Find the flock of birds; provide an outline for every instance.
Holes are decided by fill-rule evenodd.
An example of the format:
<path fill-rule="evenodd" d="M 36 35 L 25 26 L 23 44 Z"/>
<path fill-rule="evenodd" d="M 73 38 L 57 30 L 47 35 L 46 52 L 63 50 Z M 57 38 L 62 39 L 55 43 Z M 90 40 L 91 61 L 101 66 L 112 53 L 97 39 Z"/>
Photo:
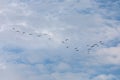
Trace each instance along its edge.
<path fill-rule="evenodd" d="M 90 54 L 91 50 L 94 50 L 92 49 L 98 47 L 102 45 L 103 47 L 104 43 L 103 41 L 100 41 L 91 45 L 90 46 L 88 45 L 86 45 L 90 47 L 88 48 L 87 52 L 88 50 L 88 54 Z"/>
<path fill-rule="evenodd" d="M 88 49 L 87 48 L 87 53 L 90 54 L 93 49 L 101 46 L 102 45 L 104 45 L 104 42 L 102 41 L 100 41 L 91 45 L 87 45 Z M 27 35 L 32 36 L 33 34 L 32 33 L 28 33 L 23 31 L 17 30 L 17 29 L 13 27 L 12 30 L 18 33 L 26 34 Z M 37 34 L 36 37 L 48 36 L 48 40 L 51 40 L 52 39 L 50 35 L 45 33 L 41 34 Z M 66 44 L 69 40 L 70 41 L 67 37 L 66 39 L 61 41 L 61 43 L 65 45 L 67 47 L 65 48 L 70 48 L 70 46 Z M 76 47 L 73 49 L 77 52 L 80 52 L 80 49 L 77 47 Z"/>

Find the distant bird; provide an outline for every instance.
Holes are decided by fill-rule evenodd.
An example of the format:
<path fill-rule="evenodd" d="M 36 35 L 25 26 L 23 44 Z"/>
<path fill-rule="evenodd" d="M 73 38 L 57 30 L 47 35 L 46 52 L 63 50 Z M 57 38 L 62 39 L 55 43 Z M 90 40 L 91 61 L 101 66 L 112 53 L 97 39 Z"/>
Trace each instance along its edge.
<path fill-rule="evenodd" d="M 41 35 L 37 35 L 37 37 L 41 37 Z"/>
<path fill-rule="evenodd" d="M 65 39 L 65 41 L 68 41 L 70 39 Z"/>
<path fill-rule="evenodd" d="M 90 47 L 93 48 L 95 46 L 93 45 Z"/>
<path fill-rule="evenodd" d="M 65 47 L 68 48 L 69 48 L 69 46 Z"/>
<path fill-rule="evenodd" d="M 21 32 L 17 30 L 16 32 Z"/>
<path fill-rule="evenodd" d="M 90 49 L 89 47 L 88 51 L 92 50 Z"/>
<path fill-rule="evenodd" d="M 98 42 L 103 45 L 104 43 L 101 41 Z"/>
<path fill-rule="evenodd" d="M 79 48 L 75 48 L 73 49 L 77 49 Z"/>
<path fill-rule="evenodd" d="M 89 55 L 91 49 L 89 47 L 88 52 Z"/>
<path fill-rule="evenodd" d="M 25 34 L 25 32 L 21 32 L 24 34 Z"/>
<path fill-rule="evenodd" d="M 99 47 L 99 45 L 97 44 L 92 44 L 95 46 Z"/>
<path fill-rule="evenodd" d="M 63 44 L 66 42 L 62 41 Z"/>
<path fill-rule="evenodd" d="M 15 28 L 11 28 L 14 30 L 15 30 Z"/>
<path fill-rule="evenodd" d="M 50 40 L 51 40 L 51 38 L 47 38 Z"/>
<path fill-rule="evenodd" d="M 80 50 L 75 50 L 78 51 Z"/>
<path fill-rule="evenodd" d="M 31 33 L 28 35 L 33 35 Z"/>

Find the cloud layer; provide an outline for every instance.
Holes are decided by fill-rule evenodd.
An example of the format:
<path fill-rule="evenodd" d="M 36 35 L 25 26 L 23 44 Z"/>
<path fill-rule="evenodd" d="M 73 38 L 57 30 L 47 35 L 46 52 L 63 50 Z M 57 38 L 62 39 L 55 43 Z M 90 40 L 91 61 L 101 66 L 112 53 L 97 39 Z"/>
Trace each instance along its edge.
<path fill-rule="evenodd" d="M 120 38 L 119 31 L 120 33 L 119 20 L 119 0 L 90 0 L 4 0 L 0 0 L 0 79 L 3 80 L 27 80 L 25 79 L 32 80 L 119 80 L 120 78 Z M 100 41 L 104 41 L 104 45 L 99 45 L 99 47 L 92 48 L 89 55 L 88 53 L 88 49 L 90 45 L 94 44 Z M 49 34 L 46 36 L 36 37 L 41 34 Z M 64 39 L 69 39 L 69 41 L 64 44 L 61 42 L 66 40 Z M 79 48 L 79 51 L 76 51 L 75 48 Z M 19 32 L 15 31 L 18 30 Z M 15 30 L 12 29 L 15 28 Z M 25 32 L 25 34 L 22 33 Z"/>

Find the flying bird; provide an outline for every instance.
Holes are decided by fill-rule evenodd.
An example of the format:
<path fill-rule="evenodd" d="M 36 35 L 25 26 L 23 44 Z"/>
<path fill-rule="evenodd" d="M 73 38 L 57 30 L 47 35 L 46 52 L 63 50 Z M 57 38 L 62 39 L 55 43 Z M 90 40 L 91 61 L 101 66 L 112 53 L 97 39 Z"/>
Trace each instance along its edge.
<path fill-rule="evenodd" d="M 80 50 L 75 50 L 78 51 Z"/>
<path fill-rule="evenodd" d="M 66 42 L 62 41 L 63 44 Z"/>
<path fill-rule="evenodd" d="M 104 43 L 101 41 L 98 42 L 103 45 Z"/>
<path fill-rule="evenodd" d="M 15 28 L 11 28 L 14 30 L 15 30 Z"/>
<path fill-rule="evenodd" d="M 50 40 L 51 40 L 51 38 L 47 38 Z"/>
<path fill-rule="evenodd" d="M 41 37 L 41 35 L 37 35 L 37 37 Z"/>
<path fill-rule="evenodd" d="M 97 44 L 92 44 L 95 46 L 99 47 L 99 45 Z"/>
<path fill-rule="evenodd" d="M 65 41 L 68 41 L 70 39 L 65 39 Z"/>
<path fill-rule="evenodd" d="M 88 49 L 88 55 L 90 52 L 91 48 Z"/>
<path fill-rule="evenodd" d="M 95 46 L 93 45 L 90 47 L 93 48 Z"/>
<path fill-rule="evenodd" d="M 79 48 L 75 48 L 73 49 L 77 49 Z"/>
<path fill-rule="evenodd" d="M 69 48 L 69 46 L 65 47 L 68 48 Z"/>
<path fill-rule="evenodd" d="M 21 32 L 24 34 L 25 34 L 25 32 Z"/>
<path fill-rule="evenodd" d="M 21 32 L 17 30 L 16 32 Z"/>
<path fill-rule="evenodd" d="M 33 35 L 31 33 L 28 35 Z"/>

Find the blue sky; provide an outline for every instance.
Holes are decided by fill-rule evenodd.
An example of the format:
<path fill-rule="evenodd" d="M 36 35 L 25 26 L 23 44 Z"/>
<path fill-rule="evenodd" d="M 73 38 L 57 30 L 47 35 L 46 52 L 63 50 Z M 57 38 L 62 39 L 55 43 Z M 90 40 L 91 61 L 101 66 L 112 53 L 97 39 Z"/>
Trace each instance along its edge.
<path fill-rule="evenodd" d="M 0 80 L 58 80 L 119 80 L 120 78 L 120 26 L 120 10 L 120 0 L 0 0 Z M 98 47 L 91 48 L 89 55 L 87 50 L 94 44 L 98 44 Z M 66 44 L 61 43 L 66 39 L 70 39 L 64 43 Z M 101 45 L 98 41 L 101 41 L 105 44 Z M 75 48 L 78 48 L 79 51 L 76 51 Z M 43 35 L 39 37 L 38 35 Z M 12 29 L 15 28 L 15 30 Z"/>

